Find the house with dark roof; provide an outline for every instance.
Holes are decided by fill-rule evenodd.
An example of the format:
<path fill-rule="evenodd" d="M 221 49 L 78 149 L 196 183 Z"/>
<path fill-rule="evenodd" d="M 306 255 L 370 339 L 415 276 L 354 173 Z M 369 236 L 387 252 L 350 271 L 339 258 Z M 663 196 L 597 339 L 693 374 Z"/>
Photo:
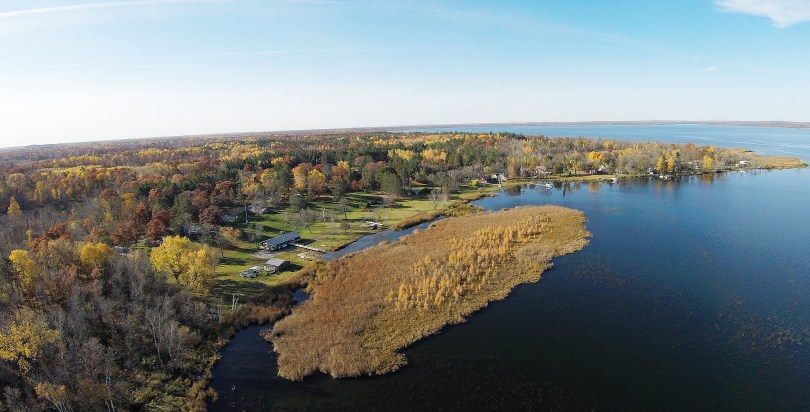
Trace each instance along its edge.
<path fill-rule="evenodd" d="M 299 232 L 288 232 L 267 240 L 261 242 L 261 248 L 269 250 L 279 250 L 284 248 L 288 246 L 293 243 L 298 242 L 301 238 Z"/>

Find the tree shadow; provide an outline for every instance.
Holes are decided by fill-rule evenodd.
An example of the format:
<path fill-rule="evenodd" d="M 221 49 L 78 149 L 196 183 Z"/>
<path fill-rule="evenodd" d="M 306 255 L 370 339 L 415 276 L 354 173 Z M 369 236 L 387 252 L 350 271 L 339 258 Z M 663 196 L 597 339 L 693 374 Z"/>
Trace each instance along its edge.
<path fill-rule="evenodd" d="M 242 265 L 246 264 L 246 260 L 245 259 L 230 257 L 221 257 L 219 263 L 219 264 L 230 265 Z"/>
<path fill-rule="evenodd" d="M 231 295 L 244 296 L 254 296 L 261 293 L 266 292 L 272 288 L 264 283 L 254 280 L 217 279 L 211 287 L 211 294 L 218 296 L 222 296 L 222 300 L 229 300 Z"/>

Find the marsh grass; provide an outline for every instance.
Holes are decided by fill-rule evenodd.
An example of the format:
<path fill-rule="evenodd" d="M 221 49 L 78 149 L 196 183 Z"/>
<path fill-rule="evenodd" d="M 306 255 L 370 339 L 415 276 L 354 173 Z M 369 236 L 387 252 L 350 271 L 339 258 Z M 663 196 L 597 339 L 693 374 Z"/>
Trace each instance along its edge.
<path fill-rule="evenodd" d="M 336 377 L 382 374 L 395 370 L 405 364 L 406 358 L 397 351 L 423 337 L 437 332 L 446 325 L 462 322 L 466 316 L 495 300 L 503 299 L 518 284 L 537 281 L 553 257 L 583 249 L 590 234 L 584 228 L 585 217 L 581 212 L 556 206 L 535 206 L 488 213 L 477 213 L 438 221 L 425 231 L 418 231 L 393 243 L 382 244 L 335 261 L 313 264 L 302 273 L 310 283 L 311 299 L 293 310 L 292 314 L 278 322 L 264 337 L 272 341 L 279 356 L 279 375 L 296 381 L 318 370 Z"/>

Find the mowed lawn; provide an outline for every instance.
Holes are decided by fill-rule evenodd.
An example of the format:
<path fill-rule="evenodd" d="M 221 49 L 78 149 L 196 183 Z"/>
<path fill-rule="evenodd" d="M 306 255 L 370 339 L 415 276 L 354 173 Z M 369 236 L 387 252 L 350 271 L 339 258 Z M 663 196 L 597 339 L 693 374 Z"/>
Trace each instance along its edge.
<path fill-rule="evenodd" d="M 319 220 L 306 227 L 296 228 L 291 223 L 293 213 L 288 209 L 252 217 L 250 226 L 243 223 L 234 225 L 243 231 L 243 239 L 236 244 L 229 245 L 223 251 L 219 264 L 216 269 L 217 278 L 212 288 L 212 296 L 218 296 L 224 301 L 230 302 L 232 296 L 243 297 L 253 295 L 267 288 L 287 283 L 295 272 L 316 258 L 317 254 L 293 247 L 277 252 L 271 252 L 278 258 L 290 261 L 291 265 L 284 270 L 273 274 L 261 275 L 253 279 L 242 278 L 236 274 L 253 266 L 263 266 L 266 260 L 253 256 L 259 250 L 258 243 L 244 240 L 254 234 L 259 241 L 276 236 L 284 232 L 297 231 L 301 234 L 303 244 L 326 251 L 334 251 L 363 236 L 376 232 L 367 225 L 367 221 L 378 221 L 388 228 L 422 213 L 431 213 L 475 198 L 488 189 L 467 188 L 446 202 L 435 202 L 426 198 L 415 198 L 401 199 L 384 207 L 382 195 L 363 193 L 354 193 L 347 195 L 349 209 L 345 214 L 346 228 L 340 227 L 344 216 L 338 212 L 338 204 L 330 198 L 323 198 L 311 203 L 309 208 L 316 214 Z M 329 221 L 329 215 L 334 215 L 334 221 Z"/>

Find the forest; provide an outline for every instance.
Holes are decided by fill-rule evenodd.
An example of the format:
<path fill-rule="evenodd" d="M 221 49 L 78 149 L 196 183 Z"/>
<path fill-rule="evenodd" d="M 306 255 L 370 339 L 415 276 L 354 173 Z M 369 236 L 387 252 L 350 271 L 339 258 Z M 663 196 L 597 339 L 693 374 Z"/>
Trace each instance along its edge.
<path fill-rule="evenodd" d="M 801 167 L 800 160 L 766 158 L 747 151 L 706 146 L 499 134 L 350 132 L 280 134 L 264 133 L 28 147 L 0 150 L 0 365 L 0 410 L 79 410 L 161 408 L 202 409 L 207 396 L 217 396 L 206 388 L 217 351 L 235 330 L 247 324 L 275 320 L 290 312 L 292 284 L 285 283 L 238 300 L 217 288 L 230 252 L 267 234 L 252 221 L 263 214 L 292 229 L 328 219 L 336 230 L 349 231 L 350 199 L 365 199 L 360 203 L 397 205 L 413 199 L 436 204 L 469 188 L 494 186 L 508 180 L 570 178 L 598 176 L 664 176 L 711 173 L 743 168 Z M 417 284 L 402 283 L 390 296 L 396 307 L 407 310 L 437 302 L 439 296 Z M 402 222 L 419 222 L 412 216 L 403 216 Z"/>

